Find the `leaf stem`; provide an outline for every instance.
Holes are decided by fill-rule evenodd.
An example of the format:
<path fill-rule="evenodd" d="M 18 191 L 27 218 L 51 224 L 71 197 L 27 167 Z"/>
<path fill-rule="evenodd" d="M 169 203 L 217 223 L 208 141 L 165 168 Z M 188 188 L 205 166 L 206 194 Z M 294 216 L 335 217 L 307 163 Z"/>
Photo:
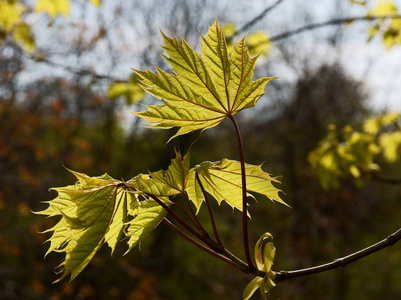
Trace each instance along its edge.
<path fill-rule="evenodd" d="M 243 244 L 247 263 L 248 263 L 250 271 L 253 272 L 257 269 L 256 268 L 251 258 L 250 250 L 249 245 L 248 226 L 247 203 L 247 198 L 246 177 L 245 168 L 244 153 L 242 140 L 240 132 L 239 127 L 235 119 L 232 115 L 228 115 L 233 124 L 235 129 L 237 140 L 240 159 L 241 166 L 242 188 L 242 214 L 243 236 Z"/>
<path fill-rule="evenodd" d="M 243 264 L 247 267 L 246 263 L 240 264 L 237 263 L 238 259 L 234 260 L 231 259 L 231 256 L 227 257 L 212 250 L 201 244 L 189 236 L 184 232 L 177 227 L 166 218 L 164 218 L 164 222 L 177 233 L 186 240 L 205 252 L 217 258 L 234 266 L 239 269 L 239 270 L 244 271 L 244 269 Z"/>
<path fill-rule="evenodd" d="M 198 239 L 206 244 L 214 250 L 220 249 L 219 248 L 219 246 L 214 241 L 209 238 L 207 238 L 202 235 L 195 230 L 190 226 L 178 215 L 164 203 L 159 199 L 155 196 L 151 194 L 146 194 L 154 200 L 168 212 L 175 219 L 187 230 Z"/>
<path fill-rule="evenodd" d="M 210 238 L 210 236 L 203 226 L 202 225 L 197 217 L 195 212 L 192 207 L 188 196 L 186 192 L 183 193 L 183 194 L 192 215 L 194 220 L 195 220 L 197 228 L 201 231 L 206 238 Z"/>
<path fill-rule="evenodd" d="M 195 172 L 196 179 L 201 189 L 207 205 L 209 215 L 212 225 L 215 237 L 222 250 L 224 249 L 224 246 L 219 235 L 214 217 L 209 198 L 200 180 L 199 176 L 197 172 Z"/>
<path fill-rule="evenodd" d="M 289 271 L 285 271 L 275 272 L 276 276 L 275 281 L 280 282 L 290 279 L 309 275 L 328 271 L 333 269 L 345 267 L 347 265 L 353 262 L 363 258 L 381 250 L 385 248 L 393 245 L 401 239 L 401 228 L 381 241 L 349 255 L 336 259 L 332 262 L 317 266 L 304 269 Z"/>
<path fill-rule="evenodd" d="M 172 204 L 180 209 L 191 221 L 200 232 L 203 232 L 204 229 L 203 228 L 199 223 L 199 222 L 196 218 L 194 221 L 194 218 L 179 204 L 175 202 L 172 203 Z"/>

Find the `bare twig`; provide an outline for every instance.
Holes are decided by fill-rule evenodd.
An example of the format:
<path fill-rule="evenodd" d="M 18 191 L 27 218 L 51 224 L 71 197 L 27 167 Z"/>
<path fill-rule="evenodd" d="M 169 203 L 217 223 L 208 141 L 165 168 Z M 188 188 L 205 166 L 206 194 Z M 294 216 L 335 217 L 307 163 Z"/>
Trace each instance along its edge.
<path fill-rule="evenodd" d="M 372 175 L 371 178 L 372 181 L 374 181 L 389 184 L 401 184 L 401 179 L 399 178 L 392 178 L 382 177 L 378 175 Z"/>
<path fill-rule="evenodd" d="M 331 270 L 344 267 L 349 264 L 372 254 L 381 250 L 385 248 L 393 245 L 401 239 L 401 228 L 383 240 L 359 251 L 341 258 L 336 259 L 332 262 L 325 264 L 309 268 L 297 270 L 289 271 L 284 271 L 276 272 L 275 282 L 281 282 L 289 279 L 306 276 Z"/>
<path fill-rule="evenodd" d="M 282 40 L 303 32 L 327 26 L 337 25 L 361 21 L 368 21 L 381 20 L 385 19 L 390 18 L 396 19 L 401 18 L 401 15 L 397 15 L 377 16 L 364 16 L 345 18 L 340 18 L 329 20 L 324 22 L 311 24 L 300 27 L 271 37 L 269 41 L 277 41 Z"/>
<path fill-rule="evenodd" d="M 281 3 L 285 0 L 277 0 L 275 3 L 267 7 L 258 15 L 245 24 L 237 30 L 235 32 L 230 38 L 231 38 L 247 30 L 253 26 L 256 23 L 265 17 L 267 14 L 269 12 L 275 8 Z"/>
<path fill-rule="evenodd" d="M 44 63 L 51 66 L 55 67 L 60 68 L 70 73 L 80 76 L 90 76 L 98 80 L 110 80 L 116 82 L 126 83 L 129 81 L 116 78 L 112 76 L 103 74 L 99 74 L 94 71 L 86 69 L 80 69 L 58 63 L 41 56 L 37 56 L 33 54 L 26 52 L 25 51 L 25 55 L 30 59 L 36 62 L 40 63 Z"/>

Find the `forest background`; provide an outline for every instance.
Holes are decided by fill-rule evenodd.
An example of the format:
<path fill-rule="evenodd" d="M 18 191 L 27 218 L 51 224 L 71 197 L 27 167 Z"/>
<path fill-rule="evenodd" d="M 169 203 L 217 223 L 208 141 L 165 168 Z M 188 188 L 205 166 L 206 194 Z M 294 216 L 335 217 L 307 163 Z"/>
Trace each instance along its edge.
<path fill-rule="evenodd" d="M 240 0 L 232 1 L 189 0 L 147 1 L 15 1 L 1 0 L 0 23 L 1 40 L 0 51 L 0 299 L 237 299 L 252 276 L 245 275 L 199 251 L 162 224 L 139 248 L 122 257 L 125 249 L 122 244 L 112 258 L 105 246 L 80 276 L 70 284 L 66 281 L 51 285 L 57 277 L 52 270 L 62 260 L 62 255 L 51 254 L 44 260 L 46 235 L 37 234 L 56 222 L 30 213 L 45 208 L 41 202 L 56 196 L 48 191 L 49 187 L 69 185 L 73 179 L 63 166 L 94 176 L 107 172 L 113 177 L 127 179 L 139 173 L 168 168 L 175 147 L 186 151 L 197 138 L 192 154 L 192 164 L 205 160 L 238 159 L 233 131 L 225 124 L 207 132 L 182 136 L 165 145 L 171 132 L 144 129 L 140 120 L 128 113 L 141 107 L 135 102 L 145 97 L 136 84 L 130 68 L 143 69 L 166 65 L 160 56 L 162 40 L 159 29 L 170 35 L 182 36 L 198 50 L 200 46 L 198 30 L 204 34 L 217 17 L 234 39 L 246 32 L 256 37 L 255 52 L 263 52 L 255 69 L 256 76 L 280 76 L 270 86 L 267 94 L 258 102 L 258 109 L 237 115 L 242 128 L 247 162 L 257 164 L 264 162 L 264 168 L 273 174 L 281 176 L 283 197 L 293 208 L 289 210 L 277 205 L 267 205 L 262 201 L 251 205 L 250 237 L 252 245 L 264 231 L 274 234 L 277 251 L 274 270 L 297 269 L 328 262 L 374 243 L 397 229 L 401 218 L 401 187 L 371 181 L 357 187 L 352 180 L 345 180 L 338 189 L 327 191 L 320 186 L 307 160 L 308 154 L 326 134 L 328 124 L 335 124 L 339 128 L 350 125 L 359 130 L 366 117 L 390 110 L 401 111 L 401 51 L 396 38 L 391 42 L 379 33 L 372 35 L 375 20 L 351 20 L 355 17 L 365 17 L 379 2 L 369 1 L 312 1 L 306 6 L 304 1 L 289 0 L 273 1 Z M 401 295 L 401 246 L 396 245 L 342 269 L 288 281 L 269 292 L 271 299 L 394 299 Z M 240 248 L 241 231 L 238 213 L 216 207 L 222 237 L 232 249 Z M 401 162 L 385 164 L 382 171 L 390 177 L 400 177 Z M 4 7 L 17 4 L 20 19 L 12 23 Z M 155 103 L 154 99 L 146 97 L 145 103 Z M 393 6 L 401 8 L 400 1 L 393 1 Z"/>

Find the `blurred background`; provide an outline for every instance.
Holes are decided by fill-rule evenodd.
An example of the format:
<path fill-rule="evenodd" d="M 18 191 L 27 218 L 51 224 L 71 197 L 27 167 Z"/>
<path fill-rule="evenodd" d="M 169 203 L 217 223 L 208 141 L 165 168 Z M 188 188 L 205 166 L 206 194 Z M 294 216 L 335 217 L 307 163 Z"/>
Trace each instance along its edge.
<path fill-rule="evenodd" d="M 141 120 L 127 112 L 144 109 L 136 101 L 143 98 L 146 104 L 158 102 L 139 90 L 130 68 L 141 69 L 159 67 L 170 70 L 160 55 L 162 40 L 159 29 L 169 35 L 182 35 L 196 50 L 200 48 L 199 30 L 204 35 L 217 17 L 235 41 L 246 32 L 250 34 L 262 32 L 268 37 L 256 66 L 255 77 L 276 76 L 281 78 L 268 84 L 268 91 L 255 108 L 237 115 L 245 143 L 245 161 L 254 164 L 264 163 L 264 170 L 281 178 L 283 198 L 293 209 L 261 199 L 251 202 L 250 240 L 253 245 L 264 232 L 272 232 L 277 250 L 274 270 L 292 270 L 324 263 L 356 251 L 382 239 L 401 226 L 401 186 L 370 182 L 358 187 L 346 180 L 337 190 L 324 191 L 314 176 L 307 159 L 308 154 L 325 135 L 328 124 L 332 123 L 341 128 L 348 124 L 359 129 L 365 117 L 390 110 L 401 111 L 401 47 L 392 45 L 377 33 L 368 43 L 374 21 L 334 22 L 320 26 L 309 25 L 367 15 L 377 1 L 310 1 L 290 0 L 272 1 L 243 0 L 217 1 L 213 0 L 86 1 L 82 0 L 46 1 L 15 1 L 1 0 L 0 21 L 12 15 L 5 7 L 17 4 L 20 17 L 30 29 L 20 36 L 11 32 L 10 21 L 1 21 L 0 68 L 0 299 L 240 299 L 244 288 L 252 278 L 205 254 L 183 240 L 163 224 L 138 247 L 123 257 L 126 247 L 123 241 L 112 258 L 108 247 L 103 247 L 84 271 L 71 283 L 51 283 L 59 277 L 53 270 L 63 260 L 63 255 L 51 252 L 44 261 L 49 234 L 38 234 L 58 221 L 31 214 L 46 207 L 41 201 L 51 200 L 56 194 L 47 190 L 51 187 L 72 184 L 75 180 L 62 166 L 94 176 L 107 172 L 114 178 L 127 180 L 142 172 L 155 171 L 167 167 L 174 156 L 174 146 L 185 152 L 193 142 L 191 164 L 195 165 L 205 160 L 238 159 L 235 134 L 230 124 L 224 123 L 217 128 L 180 137 L 165 145 L 172 132 L 144 129 Z M 401 299 L 401 246 L 397 244 L 342 269 L 284 282 L 269 292 L 269 299 Z M 241 214 L 223 204 L 215 207 L 219 229 L 228 249 L 242 257 Z M 383 166 L 382 173 L 391 177 L 401 177 L 399 162 Z M 393 1 L 395 6 L 401 7 L 401 1 Z M 207 222 L 207 214 L 199 217 Z M 301 32 L 294 30 L 310 26 Z"/>

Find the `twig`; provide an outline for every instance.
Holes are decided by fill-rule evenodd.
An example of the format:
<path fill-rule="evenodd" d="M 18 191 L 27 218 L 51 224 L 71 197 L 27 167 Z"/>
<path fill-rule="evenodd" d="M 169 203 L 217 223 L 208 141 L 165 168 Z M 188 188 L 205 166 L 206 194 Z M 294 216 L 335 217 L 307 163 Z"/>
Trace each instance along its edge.
<path fill-rule="evenodd" d="M 79 69 L 52 61 L 44 57 L 39 56 L 35 56 L 35 55 L 30 53 L 24 52 L 26 56 L 30 59 L 40 63 L 45 63 L 51 66 L 63 69 L 68 72 L 80 76 L 88 76 L 88 75 L 99 80 L 111 80 L 115 82 L 127 83 L 129 81 L 116 78 L 112 76 L 103 74 L 99 74 L 93 71 L 84 69 Z"/>
<path fill-rule="evenodd" d="M 381 250 L 385 248 L 393 245 L 401 239 L 401 228 L 383 240 L 359 251 L 344 257 L 336 259 L 332 262 L 325 264 L 309 268 L 291 271 L 284 271 L 276 272 L 275 282 L 281 282 L 289 279 L 306 276 L 331 270 L 344 267 L 349 264 L 360 259 L 370 255 Z"/>
<path fill-rule="evenodd" d="M 366 21 L 381 20 L 385 19 L 390 18 L 396 19 L 401 18 L 401 15 L 397 15 L 377 16 L 363 16 L 347 18 L 339 18 L 319 23 L 311 24 L 300 27 L 296 29 L 285 32 L 271 37 L 269 41 L 277 41 L 288 38 L 294 35 L 307 31 L 315 29 L 322 27 L 341 24 L 346 23 L 361 21 Z"/>
<path fill-rule="evenodd" d="M 381 183 L 394 184 L 401 184 L 401 179 L 397 178 L 390 178 L 382 177 L 378 175 L 372 175 L 371 178 L 372 181 L 381 182 Z"/>
<path fill-rule="evenodd" d="M 266 16 L 266 14 L 275 8 L 282 2 L 285 0 L 278 0 L 273 4 L 264 9 L 261 13 L 245 24 L 237 30 L 235 32 L 230 38 L 231 38 L 247 30 L 260 20 Z"/>

